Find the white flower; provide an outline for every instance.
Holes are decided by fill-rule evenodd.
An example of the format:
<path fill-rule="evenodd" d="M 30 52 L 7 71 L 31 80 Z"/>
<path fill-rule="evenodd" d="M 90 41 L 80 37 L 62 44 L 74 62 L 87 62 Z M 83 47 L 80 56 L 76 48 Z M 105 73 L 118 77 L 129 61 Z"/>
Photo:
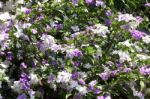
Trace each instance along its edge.
<path fill-rule="evenodd" d="M 78 26 L 71 26 L 71 29 L 75 32 L 79 31 L 80 30 Z"/>
<path fill-rule="evenodd" d="M 0 20 L 4 21 L 8 21 L 6 20 L 11 19 L 11 17 L 9 13 L 7 12 L 3 12 L 5 13 L 1 13 L 0 16 Z"/>
<path fill-rule="evenodd" d="M 131 60 L 130 56 L 128 52 L 118 51 L 114 51 L 113 54 L 118 54 L 120 58 L 120 62 L 123 63 L 121 62 L 129 61 L 127 62 L 131 61 Z"/>
<path fill-rule="evenodd" d="M 54 44 L 55 44 L 55 40 L 53 36 L 45 34 L 43 34 L 41 38 L 42 41 L 43 39 L 43 43 L 45 47 L 45 48 L 49 48 L 50 47 Z"/>
<path fill-rule="evenodd" d="M 68 89 L 72 89 L 77 87 L 78 86 L 78 82 L 73 80 L 71 80 L 70 82 L 70 86 L 69 84 Z"/>
<path fill-rule="evenodd" d="M 19 4 L 24 4 L 24 0 L 17 0 L 16 3 Z"/>
<path fill-rule="evenodd" d="M 0 63 L 0 67 L 1 67 L 5 69 L 9 67 L 10 63 L 10 61 L 5 60 L 5 61 Z"/>
<path fill-rule="evenodd" d="M 134 15 L 130 14 L 127 14 L 129 13 L 125 14 L 119 13 L 118 18 L 116 18 L 116 20 L 121 21 L 123 21 L 128 22 L 132 20 L 132 21 L 135 20 L 136 22 L 136 18 L 132 16 Z"/>
<path fill-rule="evenodd" d="M 119 42 L 119 45 L 124 45 L 128 47 L 131 47 L 133 45 L 128 41 L 130 40 L 127 40 L 123 42 Z"/>
<path fill-rule="evenodd" d="M 148 35 L 147 35 L 142 38 L 143 42 L 148 43 L 146 44 L 150 43 L 150 36 Z"/>
<path fill-rule="evenodd" d="M 145 60 L 150 59 L 150 56 L 149 56 L 145 54 L 138 54 L 135 56 L 141 60 Z"/>
<path fill-rule="evenodd" d="M 39 80 L 36 74 L 31 73 L 30 76 L 31 80 L 30 81 L 31 84 L 38 84 Z"/>
<path fill-rule="evenodd" d="M 17 92 L 20 92 L 21 88 L 22 85 L 21 85 L 19 81 L 14 81 L 13 87 L 12 85 L 11 87 L 12 89 Z"/>
<path fill-rule="evenodd" d="M 71 74 L 67 72 L 63 71 L 62 72 L 58 72 L 57 81 L 58 83 L 62 82 L 63 83 L 68 83 L 69 82 L 71 78 Z"/>
<path fill-rule="evenodd" d="M 96 27 L 90 30 L 94 31 L 92 32 L 99 35 L 99 36 L 106 37 L 106 34 L 111 32 L 108 30 L 108 27 L 101 24 L 97 24 L 93 27 Z"/>
<path fill-rule="evenodd" d="M 92 81 L 88 84 L 91 86 L 95 86 L 98 82 L 95 80 Z"/>
<path fill-rule="evenodd" d="M 13 34 L 18 38 L 24 36 L 23 30 L 21 29 L 19 25 L 15 25 L 15 26 L 17 30 L 18 31 Z"/>
<path fill-rule="evenodd" d="M 87 92 L 87 87 L 79 85 L 76 87 L 76 91 L 77 89 L 81 95 L 82 93 L 84 96 Z"/>
<path fill-rule="evenodd" d="M 85 66 L 83 67 L 88 69 L 92 67 L 92 65 L 88 63 L 84 65 Z"/>

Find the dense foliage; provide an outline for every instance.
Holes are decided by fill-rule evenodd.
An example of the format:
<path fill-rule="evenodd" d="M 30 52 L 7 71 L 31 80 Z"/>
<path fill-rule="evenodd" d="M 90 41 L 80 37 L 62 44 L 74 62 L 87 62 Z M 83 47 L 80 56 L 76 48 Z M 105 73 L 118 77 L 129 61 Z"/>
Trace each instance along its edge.
<path fill-rule="evenodd" d="M 150 27 L 149 19 L 150 15 L 150 3 L 146 0 L 17 0 L 14 2 L 11 0 L 8 2 L 0 2 L 0 10 L 2 11 L 0 14 L 0 99 L 149 99 L 150 97 Z"/>

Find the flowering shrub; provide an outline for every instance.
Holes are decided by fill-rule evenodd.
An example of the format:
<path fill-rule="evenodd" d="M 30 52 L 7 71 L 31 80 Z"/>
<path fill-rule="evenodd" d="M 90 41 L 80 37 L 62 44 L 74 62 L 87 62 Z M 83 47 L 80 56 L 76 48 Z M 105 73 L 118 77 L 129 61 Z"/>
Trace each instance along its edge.
<path fill-rule="evenodd" d="M 150 97 L 150 85 L 149 87 L 150 79 L 150 38 L 148 24 L 149 26 L 149 20 L 147 15 L 141 15 L 124 12 L 117 12 L 117 10 L 111 9 L 111 5 L 107 1 L 99 0 L 24 0 L 17 0 L 10 12 L 4 12 L 0 14 L 0 68 L 0 99 L 51 99 L 95 99 L 135 99 L 137 98 L 142 99 Z M 144 4 L 146 10 L 149 11 L 149 3 Z M 0 7 L 3 6 L 0 2 Z"/>

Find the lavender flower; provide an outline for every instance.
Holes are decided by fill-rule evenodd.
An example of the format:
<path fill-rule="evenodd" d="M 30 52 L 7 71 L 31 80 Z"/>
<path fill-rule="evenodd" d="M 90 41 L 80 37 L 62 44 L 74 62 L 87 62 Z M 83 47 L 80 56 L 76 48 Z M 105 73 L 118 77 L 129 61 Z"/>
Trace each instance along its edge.
<path fill-rule="evenodd" d="M 141 74 L 144 75 L 150 75 L 150 67 L 145 67 L 147 66 L 143 67 L 142 67 L 139 69 Z"/>
<path fill-rule="evenodd" d="M 109 26 L 113 23 L 112 22 L 110 19 L 106 19 L 105 22 L 106 25 Z"/>
<path fill-rule="evenodd" d="M 146 3 L 145 6 L 150 7 L 150 3 Z"/>
<path fill-rule="evenodd" d="M 79 65 L 80 67 L 81 63 L 80 61 L 75 61 L 74 60 L 73 65 L 78 67 Z"/>
<path fill-rule="evenodd" d="M 92 6 L 96 4 L 96 0 L 85 0 L 86 4 L 91 5 Z"/>
<path fill-rule="evenodd" d="M 101 92 L 101 90 L 99 89 L 95 89 L 94 92 L 96 94 L 100 94 Z"/>
<path fill-rule="evenodd" d="M 76 49 L 70 49 L 72 50 L 68 50 L 67 53 L 67 57 L 73 58 L 74 57 L 78 57 L 82 56 L 82 52 L 80 50 Z"/>
<path fill-rule="evenodd" d="M 75 80 L 76 79 L 79 77 L 79 73 L 77 72 L 75 72 L 73 73 L 71 78 Z"/>
<path fill-rule="evenodd" d="M 129 68 L 126 68 L 122 71 L 128 73 L 133 69 Z"/>
<path fill-rule="evenodd" d="M 78 83 L 79 81 L 79 84 L 84 85 L 85 85 L 85 81 L 83 79 L 79 79 Z"/>
<path fill-rule="evenodd" d="M 105 99 L 104 96 L 98 96 L 97 99 Z"/>
<path fill-rule="evenodd" d="M 104 72 L 98 75 L 100 76 L 102 80 L 108 80 L 110 76 L 111 75 L 107 72 Z"/>
<path fill-rule="evenodd" d="M 146 34 L 143 32 L 136 30 L 130 30 L 132 37 L 138 40 L 142 39 L 142 36 L 143 38 Z"/>
<path fill-rule="evenodd" d="M 8 60 L 12 60 L 13 58 L 13 53 L 9 51 L 8 53 L 7 51 L 7 58 Z"/>
<path fill-rule="evenodd" d="M 27 65 L 23 62 L 20 64 L 21 68 L 27 68 Z"/>
<path fill-rule="evenodd" d="M 21 80 L 19 80 L 22 85 L 22 89 L 27 90 L 31 89 L 30 88 L 30 82 L 29 84 L 30 79 L 28 75 L 26 73 L 22 73 L 20 79 Z"/>
<path fill-rule="evenodd" d="M 30 14 L 32 10 L 27 8 L 24 10 L 25 15 L 26 14 Z"/>
<path fill-rule="evenodd" d="M 78 5 L 79 0 L 72 0 L 72 2 L 74 5 Z"/>
<path fill-rule="evenodd" d="M 104 8 L 106 7 L 105 3 L 101 0 L 96 0 L 96 6 L 100 6 Z"/>
<path fill-rule="evenodd" d="M 106 16 L 109 17 L 113 14 L 112 13 L 110 10 L 107 10 L 105 13 Z"/>
<path fill-rule="evenodd" d="M 25 94 L 21 94 L 16 98 L 19 99 L 27 99 L 27 96 Z"/>

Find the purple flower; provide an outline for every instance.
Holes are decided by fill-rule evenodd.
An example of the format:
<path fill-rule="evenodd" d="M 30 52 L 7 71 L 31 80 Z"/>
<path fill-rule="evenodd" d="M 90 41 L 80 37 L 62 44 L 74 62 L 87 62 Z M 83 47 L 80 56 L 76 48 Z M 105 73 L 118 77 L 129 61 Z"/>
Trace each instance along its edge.
<path fill-rule="evenodd" d="M 136 20 L 138 23 L 142 23 L 142 22 L 144 19 L 142 17 L 138 16 L 137 15 Z"/>
<path fill-rule="evenodd" d="M 100 76 L 102 80 L 108 80 L 110 76 L 111 75 L 107 72 L 104 72 L 98 75 Z"/>
<path fill-rule="evenodd" d="M 128 73 L 133 69 L 129 68 L 126 68 L 122 71 Z"/>
<path fill-rule="evenodd" d="M 50 74 L 48 78 L 48 83 L 50 83 L 54 81 L 55 80 L 55 76 L 56 75 Z"/>
<path fill-rule="evenodd" d="M 81 63 L 80 61 L 77 61 L 73 62 L 73 65 L 78 67 L 79 65 L 80 67 Z"/>
<path fill-rule="evenodd" d="M 78 72 L 74 72 L 72 75 L 72 79 L 76 80 L 74 79 L 76 79 L 80 76 Z"/>
<path fill-rule="evenodd" d="M 146 34 L 143 32 L 136 30 L 130 30 L 132 37 L 138 40 L 142 39 L 142 36 L 143 38 Z"/>
<path fill-rule="evenodd" d="M 85 85 L 85 81 L 83 79 L 79 79 L 78 83 L 79 81 L 79 84 L 84 85 Z"/>
<path fill-rule="evenodd" d="M 75 57 L 79 57 L 82 56 L 82 52 L 81 51 L 77 49 L 72 49 L 74 50 L 68 50 L 67 52 L 67 56 L 71 58 Z"/>
<path fill-rule="evenodd" d="M 63 28 L 63 24 L 57 24 L 59 23 L 55 24 L 54 23 L 54 28 L 58 30 L 61 30 Z"/>
<path fill-rule="evenodd" d="M 22 73 L 19 81 L 20 81 L 21 85 L 22 85 L 22 89 L 27 90 L 31 89 L 30 88 L 30 82 L 29 84 L 30 79 L 29 75 L 25 74 L 27 73 Z"/>
<path fill-rule="evenodd" d="M 89 84 L 88 89 L 89 92 L 94 90 L 94 86 L 90 85 Z"/>
<path fill-rule="evenodd" d="M 111 76 L 113 77 L 117 74 L 118 70 L 115 70 L 111 71 Z"/>
<path fill-rule="evenodd" d="M 27 8 L 24 10 L 25 15 L 26 14 L 30 14 L 32 10 Z"/>
<path fill-rule="evenodd" d="M 150 7 L 150 3 L 147 3 L 144 5 Z"/>
<path fill-rule="evenodd" d="M 142 67 L 139 69 L 141 74 L 144 75 L 150 75 L 150 67 L 145 67 L 147 66 L 143 67 Z"/>
<path fill-rule="evenodd" d="M 113 23 L 112 22 L 110 19 L 106 19 L 105 22 L 106 25 L 109 26 Z"/>
<path fill-rule="evenodd" d="M 27 99 L 27 96 L 25 94 L 21 94 L 16 98 L 19 99 Z"/>
<path fill-rule="evenodd" d="M 7 58 L 8 60 L 12 60 L 13 58 L 13 53 L 11 52 L 7 52 Z"/>

